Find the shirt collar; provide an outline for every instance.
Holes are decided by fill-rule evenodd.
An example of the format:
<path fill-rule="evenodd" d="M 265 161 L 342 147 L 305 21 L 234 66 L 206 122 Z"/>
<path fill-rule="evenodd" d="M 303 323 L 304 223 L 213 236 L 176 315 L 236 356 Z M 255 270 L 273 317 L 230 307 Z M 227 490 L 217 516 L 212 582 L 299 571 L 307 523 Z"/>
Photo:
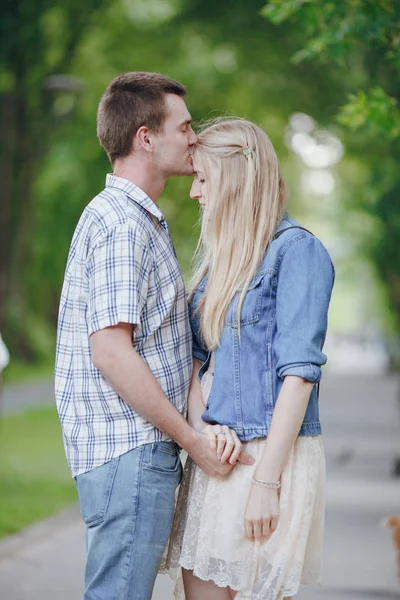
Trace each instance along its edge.
<path fill-rule="evenodd" d="M 278 233 L 279 232 L 289 226 L 290 226 L 290 222 L 288 220 L 288 213 L 285 211 L 280 221 L 276 227 L 275 230 L 274 234 Z"/>
<path fill-rule="evenodd" d="M 106 187 L 116 188 L 122 191 L 132 200 L 141 206 L 147 211 L 158 219 L 160 222 L 165 221 L 163 214 L 155 202 L 149 198 L 149 197 L 142 189 L 132 182 L 126 179 L 116 176 L 113 174 L 107 174 L 106 179 Z"/>

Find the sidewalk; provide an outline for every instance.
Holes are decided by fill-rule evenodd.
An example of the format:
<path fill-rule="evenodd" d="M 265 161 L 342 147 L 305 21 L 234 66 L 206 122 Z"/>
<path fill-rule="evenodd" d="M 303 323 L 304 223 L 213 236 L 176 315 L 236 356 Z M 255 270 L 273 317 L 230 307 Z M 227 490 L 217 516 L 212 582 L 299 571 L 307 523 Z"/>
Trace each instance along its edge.
<path fill-rule="evenodd" d="M 400 429 L 396 382 L 392 379 L 338 377 L 331 375 L 326 377 L 321 388 L 321 409 L 327 458 L 327 516 L 324 561 L 325 566 L 324 585 L 320 590 L 301 590 L 296 600 L 387 600 L 400 599 L 400 580 L 397 574 L 394 548 L 390 531 L 380 525 L 386 515 L 400 513 L 400 480 L 391 478 L 390 473 L 394 456 L 400 454 Z M 84 561 L 84 532 L 76 505 L 58 516 L 36 525 L 18 535 L 0 542 L 0 596 L 2 600 L 79 600 L 82 596 L 82 584 Z M 167 576 L 158 577 L 152 600 L 173 600 L 172 585 Z"/>
<path fill-rule="evenodd" d="M 54 394 L 54 382 L 52 377 L 46 377 L 27 383 L 15 383 L 5 384 L 2 390 L 1 397 L 0 412 L 3 414 L 10 414 L 15 413 L 45 405 L 55 405 Z"/>

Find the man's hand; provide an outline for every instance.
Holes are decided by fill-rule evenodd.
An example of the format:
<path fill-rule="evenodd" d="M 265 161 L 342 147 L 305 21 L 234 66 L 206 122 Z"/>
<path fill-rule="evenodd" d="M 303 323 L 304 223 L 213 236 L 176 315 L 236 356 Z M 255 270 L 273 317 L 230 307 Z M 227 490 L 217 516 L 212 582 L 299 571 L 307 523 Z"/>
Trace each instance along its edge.
<path fill-rule="evenodd" d="M 198 432 L 194 432 L 195 440 L 190 449 L 187 449 L 188 453 L 196 464 L 202 470 L 208 475 L 213 477 L 224 476 L 230 472 L 234 465 L 227 462 L 222 463 L 221 460 L 217 456 L 217 449 L 211 449 L 210 438 L 204 433 Z M 251 455 L 245 452 L 242 452 L 237 459 L 241 463 L 249 465 L 254 464 L 255 460 Z"/>
<path fill-rule="evenodd" d="M 215 477 L 227 475 L 233 467 L 233 465 L 227 464 L 222 464 L 220 460 L 217 457 L 216 452 L 211 450 L 209 441 L 207 435 L 200 432 L 194 432 L 195 440 L 191 448 L 187 450 L 192 459 L 200 469 L 210 476 Z"/>

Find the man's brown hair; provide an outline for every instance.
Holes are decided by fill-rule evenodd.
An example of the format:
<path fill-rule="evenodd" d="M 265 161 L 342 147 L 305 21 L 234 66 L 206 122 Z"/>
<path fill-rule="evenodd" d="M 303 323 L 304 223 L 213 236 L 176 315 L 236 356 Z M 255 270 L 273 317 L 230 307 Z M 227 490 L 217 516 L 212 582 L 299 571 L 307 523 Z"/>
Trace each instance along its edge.
<path fill-rule="evenodd" d="M 128 72 L 120 75 L 111 81 L 103 95 L 100 102 L 97 115 L 97 135 L 101 145 L 106 151 L 112 165 L 119 158 L 129 155 L 132 149 L 133 138 L 140 127 L 145 126 L 157 133 L 161 131 L 167 116 L 165 94 L 174 94 L 182 97 L 186 95 L 186 89 L 182 84 L 168 77 L 158 73 L 144 72 Z"/>

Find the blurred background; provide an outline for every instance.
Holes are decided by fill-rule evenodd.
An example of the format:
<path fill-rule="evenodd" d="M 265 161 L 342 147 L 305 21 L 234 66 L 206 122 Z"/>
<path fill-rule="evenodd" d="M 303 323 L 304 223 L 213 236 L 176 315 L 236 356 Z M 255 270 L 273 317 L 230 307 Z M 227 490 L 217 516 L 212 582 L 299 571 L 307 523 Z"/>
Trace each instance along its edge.
<path fill-rule="evenodd" d="M 8 600 L 42 597 L 80 597 L 70 581 L 81 582 L 74 571 L 52 583 L 49 569 L 34 567 L 45 579 L 22 585 L 16 569 L 41 555 L 36 546 L 30 558 L 22 558 L 12 535 L 76 502 L 76 491 L 66 466 L 52 388 L 56 321 L 62 280 L 71 237 L 84 206 L 103 188 L 109 162 L 96 137 L 96 112 L 99 99 L 109 81 L 120 72 L 134 70 L 158 71 L 182 81 L 188 88 L 187 104 L 195 123 L 218 114 L 234 114 L 254 120 L 265 129 L 275 145 L 290 192 L 290 213 L 322 240 L 333 258 L 337 275 L 330 313 L 330 330 L 325 349 L 329 359 L 320 393 L 325 427 L 328 471 L 327 590 L 323 598 L 367 597 L 398 598 L 395 546 L 388 531 L 377 525 L 389 514 L 400 513 L 399 457 L 400 279 L 400 3 L 396 0 L 342 0 L 334 2 L 295 0 L 213 0 L 2 0 L 0 28 L 0 331 L 11 359 L 4 369 L 0 429 L 0 590 L 2 573 Z M 190 274 L 190 264 L 198 234 L 198 208 L 189 197 L 190 178 L 170 180 L 160 201 L 185 275 Z M 67 510 L 66 522 L 75 524 L 75 509 Z M 159 598 L 169 598 L 163 587 Z"/>

